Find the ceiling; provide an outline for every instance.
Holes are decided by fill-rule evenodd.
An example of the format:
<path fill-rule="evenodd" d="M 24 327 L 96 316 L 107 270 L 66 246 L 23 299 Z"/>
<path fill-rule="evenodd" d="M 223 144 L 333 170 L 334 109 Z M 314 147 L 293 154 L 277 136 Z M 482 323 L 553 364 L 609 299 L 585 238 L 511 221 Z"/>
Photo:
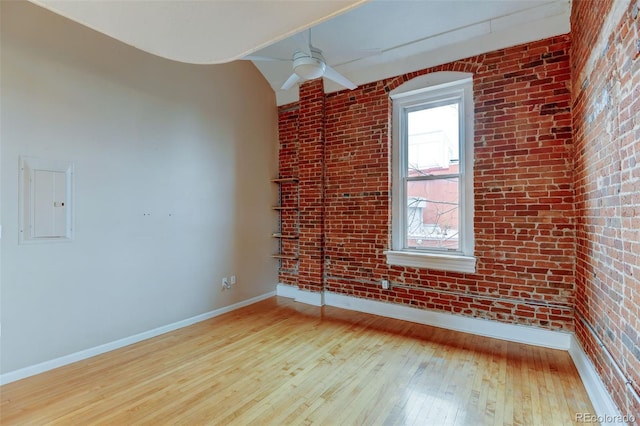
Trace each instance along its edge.
<path fill-rule="evenodd" d="M 31 2 L 149 53 L 180 62 L 199 64 L 209 64 L 229 62 L 344 12 L 367 1 L 364 0 L 191 0 L 30 0 Z"/>
<path fill-rule="evenodd" d="M 373 0 L 361 6 L 313 27 L 311 31 L 312 44 L 322 50 L 327 63 L 358 85 L 414 71 L 498 49 L 569 32 L 570 0 L 531 1 L 527 0 L 408 0 Z M 281 91 L 280 87 L 293 71 L 291 61 L 253 61 L 276 92 L 278 105 L 298 100 L 297 85 L 287 91 Z M 290 58 L 297 45 L 291 37 L 256 51 L 254 55 L 282 58 Z M 344 89 L 325 78 L 325 91 L 330 92 Z"/>
<path fill-rule="evenodd" d="M 192 63 L 222 63 L 251 55 L 283 59 L 279 61 L 253 61 L 275 91 L 278 106 L 298 100 L 298 85 L 284 91 L 279 89 L 292 73 L 291 56 L 298 46 L 293 35 L 310 27 L 312 45 L 321 49 L 328 64 L 355 83 L 362 84 L 518 44 L 570 32 L 569 19 L 571 0 L 267 0 L 174 0 L 170 1 L 154 0 L 141 1 L 129 0 L 30 0 L 35 3 L 145 51 L 174 60 Z M 344 89 L 325 78 L 325 92 Z"/>

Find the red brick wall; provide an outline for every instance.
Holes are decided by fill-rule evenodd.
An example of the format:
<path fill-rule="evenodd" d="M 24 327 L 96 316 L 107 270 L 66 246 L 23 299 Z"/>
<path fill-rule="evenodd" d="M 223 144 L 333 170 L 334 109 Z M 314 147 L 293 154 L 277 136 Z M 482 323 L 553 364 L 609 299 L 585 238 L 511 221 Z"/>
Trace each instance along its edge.
<path fill-rule="evenodd" d="M 324 137 L 325 99 L 322 78 L 301 85 L 300 90 L 298 129 L 298 166 L 299 186 L 298 190 L 299 202 L 299 267 L 298 284 L 299 288 L 312 291 L 322 291 L 323 282 L 324 194 Z"/>
<path fill-rule="evenodd" d="M 636 44 L 640 37 L 640 18 L 632 19 L 632 5 L 620 19 L 607 16 L 614 2 L 573 1 L 571 22 L 574 42 L 572 50 L 573 120 L 575 148 L 575 193 L 577 225 L 577 252 L 576 269 L 577 303 L 576 335 L 604 380 L 623 414 L 634 414 L 640 423 L 640 406 L 615 371 L 615 367 L 590 333 L 588 327 L 595 331 L 635 389 L 640 391 L 640 61 Z M 608 21 L 612 31 L 604 30 Z"/>
<path fill-rule="evenodd" d="M 298 178 L 298 119 L 299 107 L 295 107 L 279 111 L 279 178 Z M 286 235 L 299 235 L 299 210 L 281 210 L 280 215 L 280 227 L 279 232 Z M 293 209 L 298 208 L 298 183 L 293 181 L 280 183 L 280 206 Z M 298 270 L 298 261 L 283 259 L 280 261 L 279 278 L 280 282 L 293 283 L 297 282 Z M 298 239 L 285 238 L 280 240 L 280 253 L 297 257 L 299 253 Z"/>
<path fill-rule="evenodd" d="M 343 91 L 324 96 L 324 216 L 302 225 L 323 228 L 324 277 L 313 288 L 423 308 L 514 323 L 530 324 L 555 329 L 573 330 L 575 231 L 573 204 L 572 146 L 569 77 L 569 36 L 562 36 L 497 51 L 429 69 L 364 85 L 352 91 Z M 409 79 L 426 73 L 447 70 L 474 73 L 475 123 L 475 227 L 477 274 L 465 274 L 387 265 L 383 251 L 391 246 L 390 185 L 390 149 L 391 101 L 387 93 Z M 281 274 L 281 282 L 309 287 L 308 281 L 291 274 Z M 308 100 L 301 95 L 298 123 L 301 129 L 311 119 L 302 113 Z M 281 108 L 281 136 L 287 130 L 286 110 L 289 106 Z M 381 290 L 380 279 L 390 279 L 393 285 L 390 290 Z M 301 171 L 306 168 L 300 160 L 305 156 L 300 149 L 297 160 Z M 286 161 L 280 163 L 281 170 L 293 166 Z M 301 258 L 299 267 L 302 271 L 305 260 Z M 306 197 L 300 192 L 301 204 Z M 289 144 L 286 137 L 280 143 Z"/>

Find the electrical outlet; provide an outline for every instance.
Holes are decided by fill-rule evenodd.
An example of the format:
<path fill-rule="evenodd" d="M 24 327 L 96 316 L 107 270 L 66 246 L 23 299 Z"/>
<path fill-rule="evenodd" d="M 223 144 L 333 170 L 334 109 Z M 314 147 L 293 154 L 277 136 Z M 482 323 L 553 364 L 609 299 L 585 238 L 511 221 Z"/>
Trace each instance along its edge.
<path fill-rule="evenodd" d="M 222 290 L 229 289 L 230 289 L 230 286 L 227 277 L 223 277 L 222 280 Z"/>
<path fill-rule="evenodd" d="M 236 283 L 236 277 L 237 276 L 234 275 L 230 276 L 230 283 L 231 285 L 235 285 Z"/>
<path fill-rule="evenodd" d="M 381 280 L 381 284 L 382 288 L 386 290 L 389 289 L 389 280 Z"/>

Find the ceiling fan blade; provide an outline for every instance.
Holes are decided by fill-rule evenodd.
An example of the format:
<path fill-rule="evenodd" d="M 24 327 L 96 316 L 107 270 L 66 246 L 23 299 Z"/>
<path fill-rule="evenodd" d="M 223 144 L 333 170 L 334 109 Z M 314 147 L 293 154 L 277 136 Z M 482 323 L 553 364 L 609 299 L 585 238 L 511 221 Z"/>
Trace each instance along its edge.
<path fill-rule="evenodd" d="M 264 56 L 252 55 L 248 55 L 244 57 L 239 60 L 261 61 L 291 61 L 291 59 L 287 59 Z"/>
<path fill-rule="evenodd" d="M 281 90 L 287 90 L 291 88 L 296 83 L 300 80 L 300 77 L 296 74 L 294 73 L 288 78 L 281 88 Z"/>
<path fill-rule="evenodd" d="M 328 65 L 327 65 L 323 76 L 347 88 L 353 90 L 358 86 L 352 82 L 348 79 L 339 73 L 334 69 Z"/>
<path fill-rule="evenodd" d="M 308 31 L 303 31 L 292 36 L 292 40 L 293 40 L 295 44 L 297 49 L 306 54 L 311 56 L 310 43 L 310 30 Z"/>

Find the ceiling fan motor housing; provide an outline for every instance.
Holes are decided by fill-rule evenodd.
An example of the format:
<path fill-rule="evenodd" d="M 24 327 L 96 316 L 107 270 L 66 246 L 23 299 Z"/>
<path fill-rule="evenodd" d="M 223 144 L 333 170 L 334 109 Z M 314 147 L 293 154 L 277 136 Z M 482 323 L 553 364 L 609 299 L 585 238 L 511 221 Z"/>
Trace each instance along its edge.
<path fill-rule="evenodd" d="M 305 80 L 310 80 L 322 77 L 325 71 L 326 67 L 325 59 L 322 55 L 321 50 L 310 46 L 311 57 L 306 52 L 296 51 L 293 56 L 293 68 L 295 73 L 301 78 Z"/>

